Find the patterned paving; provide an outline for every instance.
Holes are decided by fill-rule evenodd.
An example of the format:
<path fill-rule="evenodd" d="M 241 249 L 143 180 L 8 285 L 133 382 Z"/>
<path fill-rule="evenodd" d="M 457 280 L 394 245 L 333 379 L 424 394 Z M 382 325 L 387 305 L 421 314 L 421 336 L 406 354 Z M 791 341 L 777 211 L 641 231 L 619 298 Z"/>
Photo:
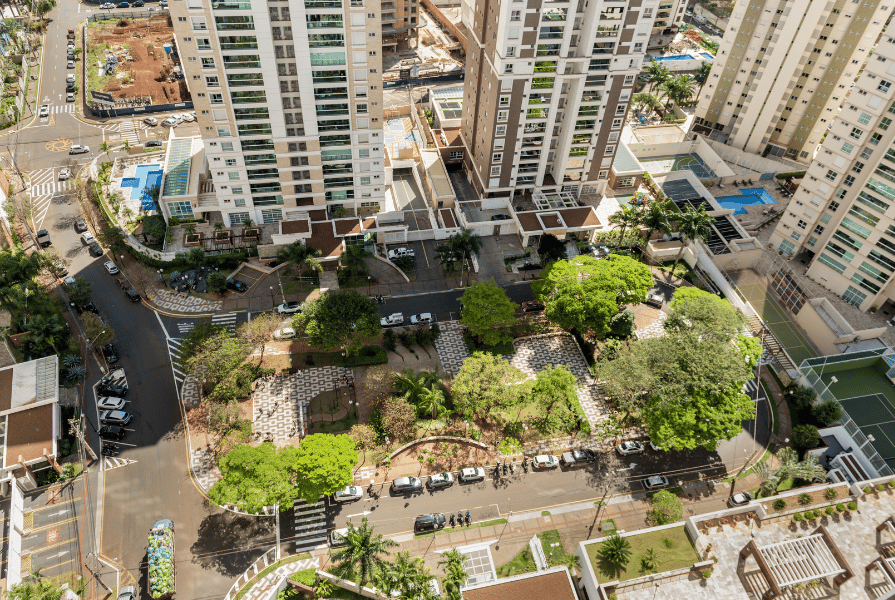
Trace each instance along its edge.
<path fill-rule="evenodd" d="M 457 375 L 464 359 L 469 356 L 468 352 L 462 337 L 462 325 L 457 321 L 445 321 L 440 323 L 441 330 L 441 334 L 435 343 L 435 347 L 440 359 L 443 371 L 447 373 L 452 377 Z"/>
<path fill-rule="evenodd" d="M 278 583 L 283 578 L 287 578 L 293 574 L 300 571 L 312 568 L 316 569 L 320 567 L 319 558 L 312 558 L 308 559 L 304 559 L 282 565 L 266 575 L 251 588 L 243 597 L 244 600 L 260 600 L 268 598 Z"/>
<path fill-rule="evenodd" d="M 639 339 L 643 339 L 660 337 L 665 334 L 664 323 L 667 318 L 667 313 L 663 311 L 659 311 L 656 320 L 649 325 L 641 329 L 634 332 L 635 337 Z"/>
<path fill-rule="evenodd" d="M 150 297 L 151 303 L 160 308 L 171 311 L 183 313 L 213 313 L 221 310 L 222 302 L 216 301 L 207 301 L 197 297 L 181 294 L 164 289 L 156 289 Z"/>
<path fill-rule="evenodd" d="M 577 378 L 579 385 L 577 394 L 583 410 L 592 427 L 609 416 L 608 409 L 600 399 L 600 391 L 590 373 L 585 360 L 572 336 L 567 334 L 552 334 L 514 340 L 516 352 L 508 358 L 511 364 L 533 378 L 540 371 L 556 366 L 565 366 Z"/>
<path fill-rule="evenodd" d="M 191 449 L 190 454 L 190 465 L 196 479 L 202 488 L 207 492 L 216 482 L 222 478 L 222 475 L 216 464 L 213 464 L 212 455 L 204 449 Z"/>
<path fill-rule="evenodd" d="M 342 385 L 347 381 L 354 382 L 354 376 L 348 368 L 328 366 L 304 370 L 290 376 L 266 378 L 257 381 L 252 395 L 253 405 L 253 430 L 262 439 L 272 439 L 276 441 L 282 441 L 304 434 L 307 420 L 307 406 L 312 398 L 325 391 L 333 390 L 335 386 Z"/>
<path fill-rule="evenodd" d="M 190 408 L 196 406 L 200 403 L 200 397 L 198 385 L 194 378 L 191 376 L 187 376 L 185 380 L 176 378 L 178 382 L 182 381 L 183 383 L 181 390 L 181 400 L 186 408 Z M 175 374 L 180 372 L 175 370 Z"/>

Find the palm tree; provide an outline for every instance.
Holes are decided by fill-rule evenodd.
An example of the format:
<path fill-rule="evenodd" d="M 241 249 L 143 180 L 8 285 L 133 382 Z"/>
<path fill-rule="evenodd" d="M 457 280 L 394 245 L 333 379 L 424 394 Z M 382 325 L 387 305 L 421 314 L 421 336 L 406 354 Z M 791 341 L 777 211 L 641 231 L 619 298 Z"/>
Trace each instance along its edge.
<path fill-rule="evenodd" d="M 322 272 L 322 267 L 320 263 L 317 259 L 321 254 L 320 250 L 306 244 L 299 240 L 296 241 L 286 246 L 280 248 L 277 252 L 277 260 L 281 262 L 292 262 L 297 268 L 299 273 L 299 277 L 302 277 L 305 270 Z"/>
<path fill-rule="evenodd" d="M 60 586 L 45 578 L 40 573 L 41 569 L 37 569 L 30 575 L 26 577 L 19 583 L 11 587 L 6 596 L 11 600 L 58 600 L 63 596 L 63 591 Z"/>
<path fill-rule="evenodd" d="M 466 557 L 456 549 L 452 549 L 444 553 L 438 563 L 442 568 L 445 575 L 442 581 L 444 586 L 447 600 L 461 600 L 462 596 L 460 590 L 468 578 L 465 568 Z"/>
<path fill-rule="evenodd" d="M 444 391 L 439 387 L 425 389 L 420 393 L 417 406 L 419 413 L 427 415 L 431 414 L 432 419 L 437 418 L 438 414 L 443 412 L 446 407 L 446 399 Z"/>
<path fill-rule="evenodd" d="M 124 140 L 123 144 L 122 145 L 122 149 L 127 153 L 129 153 L 130 148 L 131 150 L 131 145 L 128 140 Z"/>
<path fill-rule="evenodd" d="M 670 231 L 669 215 L 674 206 L 670 200 L 652 202 L 642 211 L 640 225 L 646 227 L 647 231 L 644 244 L 648 244 L 654 232 L 667 233 Z"/>
<path fill-rule="evenodd" d="M 26 338 L 32 341 L 37 349 L 43 348 L 49 346 L 58 354 L 57 342 L 63 339 L 67 332 L 58 315 L 48 315 L 37 314 L 31 318 L 27 325 L 28 331 Z"/>
<path fill-rule="evenodd" d="M 100 150 L 104 153 L 110 158 L 110 153 L 112 149 L 111 145 L 108 142 L 104 141 L 99 146 Z"/>
<path fill-rule="evenodd" d="M 397 546 L 396 542 L 379 534 L 373 534 L 373 528 L 365 516 L 359 528 L 349 521 L 348 530 L 344 537 L 346 542 L 345 546 L 332 553 L 332 558 L 337 567 L 340 576 L 346 578 L 355 578 L 360 588 L 369 581 L 375 573 L 383 568 L 389 548 Z"/>
<path fill-rule="evenodd" d="M 770 496 L 775 494 L 781 482 L 790 478 L 796 478 L 808 481 L 825 477 L 826 471 L 820 464 L 816 455 L 806 453 L 805 460 L 798 461 L 798 453 L 793 448 L 785 447 L 778 450 L 775 454 L 780 464 L 776 469 L 771 470 L 765 461 L 755 464 L 754 470 L 761 481 L 760 488 L 763 495 Z"/>
<path fill-rule="evenodd" d="M 704 240 L 711 235 L 711 230 L 710 226 L 714 220 L 705 210 L 704 206 L 700 206 L 698 210 L 694 210 L 691 206 L 687 206 L 686 210 L 676 219 L 677 223 L 677 230 L 682 235 L 681 243 L 681 247 L 674 263 L 671 273 L 675 273 L 676 267 L 683 254 L 687 241 L 699 239 Z"/>
<path fill-rule="evenodd" d="M 682 104 L 688 101 L 693 97 L 694 91 L 694 81 L 689 75 L 679 75 L 665 81 L 660 87 L 665 91 L 666 100 L 666 109 L 670 108 L 672 101 L 678 105 Z"/>
<path fill-rule="evenodd" d="M 699 85 L 697 95 L 701 94 L 702 89 L 707 82 L 713 64 L 709 62 L 703 62 L 696 70 L 693 79 L 695 83 Z"/>
<path fill-rule="evenodd" d="M 423 587 L 428 587 L 428 581 L 433 577 L 420 558 L 411 558 L 409 551 L 402 551 L 397 554 L 393 563 L 384 563 L 382 568 L 383 576 L 378 579 L 382 580 L 386 578 L 391 580 L 394 584 L 392 590 L 398 592 L 398 598 L 405 600 L 416 600 L 422 592 Z"/>
<path fill-rule="evenodd" d="M 616 533 L 603 543 L 597 551 L 598 558 L 609 565 L 617 568 L 626 565 L 629 561 L 632 553 L 630 542 Z"/>
<path fill-rule="evenodd" d="M 363 246 L 356 244 L 351 244 L 346 246 L 345 250 L 339 258 L 339 262 L 348 267 L 356 275 L 358 275 L 363 264 L 363 271 L 367 273 L 365 259 L 373 256 L 373 254 Z"/>
<path fill-rule="evenodd" d="M 423 394 L 429 387 L 427 384 L 427 374 L 424 372 L 415 373 L 412 369 L 404 369 L 401 373 L 396 375 L 394 379 L 394 386 L 396 390 L 406 401 L 415 406 L 419 403 Z"/>
<path fill-rule="evenodd" d="M 617 246 L 619 246 L 623 243 L 625 232 L 628 227 L 638 227 L 641 223 L 642 211 L 639 207 L 627 206 L 610 216 L 609 221 L 612 225 L 618 226 L 620 230 Z"/>
<path fill-rule="evenodd" d="M 646 92 L 641 92 L 633 96 L 632 100 L 638 108 L 638 112 L 646 109 L 646 113 L 647 119 L 657 107 L 661 105 L 661 101 L 653 94 Z"/>
<path fill-rule="evenodd" d="M 653 61 L 648 64 L 644 70 L 649 77 L 650 86 L 649 91 L 652 92 L 655 86 L 663 84 L 671 78 L 671 72 L 666 66 L 659 62 Z"/>

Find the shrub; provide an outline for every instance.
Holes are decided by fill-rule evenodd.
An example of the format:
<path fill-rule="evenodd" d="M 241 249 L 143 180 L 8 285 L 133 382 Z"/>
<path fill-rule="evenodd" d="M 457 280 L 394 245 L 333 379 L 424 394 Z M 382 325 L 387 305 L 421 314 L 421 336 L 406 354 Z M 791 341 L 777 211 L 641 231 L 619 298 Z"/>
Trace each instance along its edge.
<path fill-rule="evenodd" d="M 870 486 L 868 486 L 864 488 L 863 491 L 865 494 L 868 494 L 872 492 L 872 487 Z"/>
<path fill-rule="evenodd" d="M 778 510 L 782 510 L 782 509 L 786 508 L 787 504 L 785 500 L 781 498 L 776 500 L 773 503 L 773 507 Z"/>
<path fill-rule="evenodd" d="M 816 420 L 826 425 L 829 425 L 837 421 L 841 418 L 841 406 L 836 402 L 832 400 L 827 400 L 819 404 L 812 406 L 811 412 Z"/>
<path fill-rule="evenodd" d="M 813 425 L 807 424 L 803 424 L 793 427 L 792 433 L 795 446 L 802 449 L 809 449 L 817 447 L 820 441 L 820 435 L 817 428 Z"/>
<path fill-rule="evenodd" d="M 386 329 L 383 334 L 383 344 L 387 351 L 395 352 L 397 345 L 397 337 L 396 332 L 392 329 Z"/>
<path fill-rule="evenodd" d="M 811 503 L 812 499 L 810 495 L 807 493 L 803 493 L 798 496 L 798 500 L 800 504 L 806 505 L 810 503 Z"/>
<path fill-rule="evenodd" d="M 857 505 L 856 502 L 852 501 L 851 501 L 847 503 L 847 508 L 850 510 L 855 510 L 857 509 Z"/>
<path fill-rule="evenodd" d="M 666 490 L 661 490 L 652 497 L 652 507 L 647 516 L 648 521 L 655 526 L 659 526 L 673 523 L 681 519 L 683 512 L 682 504 L 679 498 L 674 494 Z"/>
<path fill-rule="evenodd" d="M 837 503 L 835 509 L 836 507 L 836 511 L 840 513 L 844 512 L 846 509 L 845 505 L 842 503 Z"/>
<path fill-rule="evenodd" d="M 369 345 L 363 347 L 356 353 L 347 357 L 337 356 L 334 362 L 337 366 L 350 367 L 384 364 L 388 362 L 388 358 L 385 351 L 382 347 L 375 345 Z"/>
<path fill-rule="evenodd" d="M 814 511 L 809 510 L 804 512 L 804 518 L 807 520 L 812 520 L 817 517 L 815 517 Z"/>
<path fill-rule="evenodd" d="M 834 488 L 827 488 L 829 489 L 825 490 L 824 495 L 825 499 L 830 500 L 831 500 L 837 497 L 838 493 L 836 489 Z"/>
<path fill-rule="evenodd" d="M 804 518 L 802 514 L 803 513 L 794 513 L 792 517 L 794 522 L 801 522 Z"/>
<path fill-rule="evenodd" d="M 885 485 L 883 484 L 877 484 L 876 486 L 876 490 L 878 491 L 882 491 L 885 489 Z"/>
<path fill-rule="evenodd" d="M 299 571 L 291 576 L 290 580 L 296 583 L 305 585 L 309 587 L 313 587 L 317 578 L 315 569 L 312 568 Z"/>
<path fill-rule="evenodd" d="M 703 579 L 709 579 L 711 576 L 712 575 L 712 571 L 710 570 L 704 570 L 703 569 L 702 574 Z"/>
<path fill-rule="evenodd" d="M 832 516 L 834 514 L 835 510 L 833 506 L 827 506 L 824 510 L 824 511 L 828 516 Z"/>

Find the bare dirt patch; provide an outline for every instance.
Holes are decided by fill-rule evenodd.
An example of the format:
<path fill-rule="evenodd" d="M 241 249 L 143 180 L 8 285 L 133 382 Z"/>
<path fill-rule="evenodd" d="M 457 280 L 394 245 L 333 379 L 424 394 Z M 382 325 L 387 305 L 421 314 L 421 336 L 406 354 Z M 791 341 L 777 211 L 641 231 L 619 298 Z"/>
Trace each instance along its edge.
<path fill-rule="evenodd" d="M 497 456 L 493 451 L 483 449 L 467 440 L 449 441 L 441 441 L 427 442 L 416 444 L 396 455 L 392 460 L 389 472 L 389 478 L 404 476 L 412 476 L 429 475 L 446 471 L 455 471 L 459 468 L 470 466 L 482 466 L 496 462 Z M 380 466 L 377 470 L 377 475 L 384 474 L 384 467 Z M 419 461 L 419 456 L 423 456 L 423 462 Z"/>
<path fill-rule="evenodd" d="M 173 28 L 167 16 L 133 19 L 116 19 L 88 23 L 87 56 L 88 90 L 111 94 L 115 98 L 133 98 L 151 96 L 153 105 L 189 101 L 190 95 L 184 79 L 174 80 L 172 74 L 175 64 L 170 55 L 165 52 L 164 44 L 173 42 Z M 115 55 L 119 63 L 113 74 L 103 74 L 108 57 Z"/>

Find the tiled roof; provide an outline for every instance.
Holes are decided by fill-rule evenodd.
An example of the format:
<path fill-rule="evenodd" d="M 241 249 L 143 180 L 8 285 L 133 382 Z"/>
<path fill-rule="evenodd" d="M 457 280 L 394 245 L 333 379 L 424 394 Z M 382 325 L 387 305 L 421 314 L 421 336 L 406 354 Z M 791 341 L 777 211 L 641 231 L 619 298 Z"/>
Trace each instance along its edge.
<path fill-rule="evenodd" d="M 309 245 L 321 251 L 320 259 L 335 259 L 342 255 L 342 240 L 335 237 L 332 222 L 313 222 L 311 227 L 312 235 L 308 242 Z"/>
<path fill-rule="evenodd" d="M 8 414 L 8 420 L 5 461 L 5 468 L 17 462 L 20 455 L 27 462 L 42 458 L 44 449 L 52 455 L 54 438 L 53 427 L 53 411 L 57 409 L 55 404 L 47 404 L 26 410 Z"/>
<path fill-rule="evenodd" d="M 464 589 L 462 593 L 464 600 L 577 600 L 567 570 L 544 573 L 535 573 L 504 579 L 499 579 L 495 583 L 471 589 Z"/>
<path fill-rule="evenodd" d="M 281 221 L 281 234 L 286 235 L 304 233 L 308 233 L 310 230 L 310 222 L 306 219 L 297 219 L 293 220 Z"/>

